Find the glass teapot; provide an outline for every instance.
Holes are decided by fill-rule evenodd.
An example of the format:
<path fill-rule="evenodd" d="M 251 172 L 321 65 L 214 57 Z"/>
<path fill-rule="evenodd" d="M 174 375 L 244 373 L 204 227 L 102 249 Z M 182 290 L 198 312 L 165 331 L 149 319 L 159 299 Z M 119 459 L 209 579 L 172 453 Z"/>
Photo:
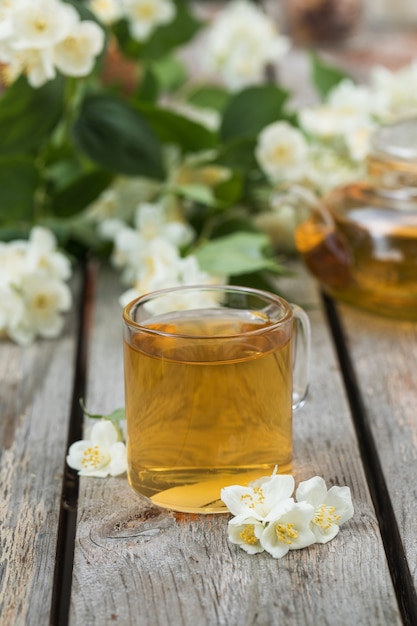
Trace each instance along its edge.
<path fill-rule="evenodd" d="M 309 218 L 298 226 L 295 235 L 296 246 L 312 274 L 319 280 L 325 291 L 335 298 L 362 309 L 381 315 L 393 318 L 417 321 L 417 118 L 404 120 L 380 128 L 372 137 L 370 155 L 368 159 L 368 179 L 337 188 L 329 193 L 320 201 L 315 201 Z"/>

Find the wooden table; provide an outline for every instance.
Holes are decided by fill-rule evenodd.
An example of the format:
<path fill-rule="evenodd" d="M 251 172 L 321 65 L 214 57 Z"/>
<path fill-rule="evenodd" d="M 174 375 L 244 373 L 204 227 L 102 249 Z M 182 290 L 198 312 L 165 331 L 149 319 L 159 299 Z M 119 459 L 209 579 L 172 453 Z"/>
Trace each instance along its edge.
<path fill-rule="evenodd" d="M 79 275 L 72 285 L 79 305 L 74 307 L 61 338 L 22 348 L 7 342 L 0 343 L 0 494 L 1 553 L 0 622 L 3 626 L 43 625 L 102 626 L 113 624 L 149 626 L 262 626 L 279 625 L 385 626 L 417 624 L 417 517 L 416 513 L 417 439 L 417 325 L 388 321 L 322 301 L 314 283 L 298 265 L 293 276 L 279 280 L 282 294 L 306 307 L 312 324 L 312 352 L 311 385 L 308 402 L 294 417 L 294 472 L 297 482 L 319 473 L 329 484 L 350 485 L 356 513 L 332 542 L 292 552 L 278 561 L 266 553 L 250 556 L 227 540 L 227 515 L 201 516 L 173 513 L 148 504 L 130 489 L 125 477 L 104 479 L 78 478 L 64 465 L 68 444 L 81 436 L 82 416 L 77 399 L 83 395 L 92 412 L 109 412 L 123 404 L 123 377 L 121 357 L 121 310 L 117 299 L 123 288 L 113 270 L 91 266 L 85 276 Z"/>

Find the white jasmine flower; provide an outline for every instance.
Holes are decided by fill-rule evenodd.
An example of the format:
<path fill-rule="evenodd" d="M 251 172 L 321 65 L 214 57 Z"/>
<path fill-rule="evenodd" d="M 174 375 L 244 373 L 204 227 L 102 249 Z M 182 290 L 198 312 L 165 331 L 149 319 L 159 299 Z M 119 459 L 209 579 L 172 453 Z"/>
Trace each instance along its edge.
<path fill-rule="evenodd" d="M 70 446 L 67 457 L 67 464 L 72 468 L 78 470 L 78 474 L 82 476 L 105 477 L 109 475 L 116 476 L 125 472 L 127 467 L 126 452 L 125 444 L 119 440 L 119 435 L 116 429 L 109 420 L 101 420 L 93 426 L 87 439 L 76 442 Z"/>
<path fill-rule="evenodd" d="M 146 242 L 140 233 L 125 225 L 123 228 L 119 228 L 115 231 L 114 244 L 111 260 L 114 266 L 122 270 L 122 280 L 127 284 L 134 284 L 138 269 L 142 266 L 146 257 Z"/>
<path fill-rule="evenodd" d="M 344 137 L 345 142 L 349 152 L 350 157 L 355 161 L 359 162 L 364 160 L 369 153 L 370 147 L 370 141 L 372 134 L 376 128 L 376 124 L 371 123 L 360 125 L 355 128 Z"/>
<path fill-rule="evenodd" d="M 149 180 L 137 177 L 130 177 L 128 178 L 120 176 L 113 181 L 110 187 L 101 193 L 96 200 L 91 203 L 87 210 L 88 216 L 97 221 L 99 228 L 102 221 L 109 218 L 119 219 L 126 222 L 132 219 L 138 204 L 149 201 L 159 190 L 160 184 L 154 181 Z"/>
<path fill-rule="evenodd" d="M 15 240 L 8 243 L 0 242 L 0 284 L 7 285 L 18 284 L 26 267 L 26 258 L 28 247 L 28 242 L 24 240 Z"/>
<path fill-rule="evenodd" d="M 175 4 L 170 0 L 123 0 L 123 5 L 125 14 L 129 21 L 129 26 L 132 37 L 139 41 L 143 41 L 149 38 L 149 37 L 156 28 L 164 24 L 170 23 L 175 18 L 176 12 Z"/>
<path fill-rule="evenodd" d="M 231 542 L 238 545 L 249 554 L 255 554 L 264 551 L 264 547 L 261 545 L 260 538 L 264 531 L 264 524 L 255 518 L 243 518 L 240 516 L 231 519 L 228 524 L 228 537 Z"/>
<path fill-rule="evenodd" d="M 325 103 L 316 107 L 305 108 L 299 112 L 299 120 L 302 127 L 306 132 L 321 138 L 328 139 L 341 136 L 346 138 L 356 129 L 371 125 L 374 119 L 380 118 L 386 113 L 388 102 L 387 98 L 382 94 L 377 94 L 368 87 L 355 85 L 351 80 L 344 80 L 331 91 Z"/>
<path fill-rule="evenodd" d="M 102 51 L 105 39 L 103 30 L 93 21 L 86 20 L 84 21 L 78 21 L 64 39 L 55 45 L 53 52 L 54 62 L 57 68 L 65 75 L 77 77 L 88 75 L 93 69 L 96 57 Z"/>
<path fill-rule="evenodd" d="M 314 513 L 311 520 L 311 529 L 314 534 L 316 543 L 326 543 L 335 537 L 339 531 L 341 525 L 353 516 L 354 511 L 349 487 L 340 487 L 334 486 L 327 490 L 326 484 L 323 478 L 316 476 L 308 480 L 300 483 L 296 492 L 296 500 L 299 502 L 305 502 L 311 505 L 314 509 Z"/>
<path fill-rule="evenodd" d="M 165 209 L 161 204 L 141 203 L 136 209 L 133 228 L 116 220 L 108 221 L 101 233 L 109 238 L 113 233 L 114 245 L 112 256 L 112 263 L 123 270 L 122 277 L 126 284 L 148 285 L 150 279 L 154 286 L 161 281 L 168 286 L 177 280 L 172 277 L 178 275 L 177 263 L 180 258 L 178 248 L 191 242 L 195 232 L 189 225 L 178 220 L 170 220 Z M 139 292 L 142 292 L 142 287 L 138 287 Z"/>
<path fill-rule="evenodd" d="M 417 59 L 397 71 L 392 71 L 384 67 L 377 67 L 372 70 L 370 74 L 370 83 L 376 98 L 377 96 L 387 98 L 388 104 L 388 110 L 384 121 L 388 121 L 402 117 L 409 117 L 417 114 Z"/>
<path fill-rule="evenodd" d="M 247 486 L 234 485 L 222 488 L 220 496 L 230 512 L 241 520 L 247 518 L 255 519 L 262 522 L 280 501 L 287 500 L 292 495 L 294 488 L 294 478 L 290 475 L 277 475 L 275 474 L 260 481 L 255 481 Z"/>
<path fill-rule="evenodd" d="M 138 271 L 134 287 L 123 294 L 119 301 L 122 306 L 139 296 L 157 290 L 195 284 L 208 285 L 225 281 L 219 277 L 215 277 L 200 269 L 197 258 L 193 255 L 181 258 L 177 249 L 168 241 L 160 237 L 151 241 L 148 245 L 146 258 L 144 264 Z M 185 310 L 192 308 L 200 308 L 206 306 L 216 306 L 216 294 L 203 294 L 183 293 L 173 291 L 169 296 L 165 296 L 163 300 L 155 300 L 147 304 L 148 310 L 153 314 L 159 314 L 176 309 Z"/>
<path fill-rule="evenodd" d="M 90 0 L 89 5 L 90 10 L 96 15 L 103 24 L 110 25 L 116 22 L 123 17 L 122 0 Z"/>
<path fill-rule="evenodd" d="M 161 204 L 142 203 L 137 208 L 134 223 L 135 227 L 138 231 L 146 240 L 150 240 L 160 236 L 166 239 L 177 246 L 187 245 L 193 238 L 194 232 L 190 225 L 176 220 L 168 220 L 165 209 Z"/>
<path fill-rule="evenodd" d="M 100 236 L 105 239 L 110 240 L 114 240 L 119 232 L 126 228 L 126 223 L 120 219 L 116 218 L 108 218 L 99 223 L 98 227 Z"/>
<path fill-rule="evenodd" d="M 359 119 L 368 119 L 371 117 L 380 117 L 385 114 L 388 102 L 384 94 L 376 94 L 370 87 L 356 84 L 350 79 L 343 80 L 331 90 L 328 96 L 328 103 L 330 107 L 344 111 L 346 115 L 350 115 Z"/>
<path fill-rule="evenodd" d="M 148 242 L 142 238 L 141 258 L 136 267 L 134 279 L 132 280 L 133 288 L 121 295 L 120 302 L 123 306 L 133 299 L 144 293 L 168 287 L 177 285 L 177 264 L 180 258 L 179 253 L 176 247 L 168 241 L 162 238 L 156 238 Z"/>
<path fill-rule="evenodd" d="M 237 0 L 230 3 L 215 16 L 208 30 L 206 47 L 205 52 L 208 69 L 221 77 L 230 89 L 239 89 L 249 85 L 261 82 L 264 78 L 265 67 L 269 63 L 277 63 L 288 50 L 290 46 L 288 38 L 279 35 L 273 20 L 263 12 L 260 8 L 245 0 Z"/>
<path fill-rule="evenodd" d="M 321 194 L 333 189 L 337 186 L 350 183 L 361 178 L 364 173 L 364 161 L 353 162 L 337 150 L 322 144 L 315 144 L 310 147 L 305 173 L 305 181 L 315 189 L 317 193 Z"/>
<path fill-rule="evenodd" d="M 0 41 L 6 40 L 13 35 L 12 17 L 13 0 L 0 0 Z"/>
<path fill-rule="evenodd" d="M 314 514 L 314 507 L 306 502 L 295 503 L 293 499 L 290 498 L 281 502 L 265 517 L 264 521 L 266 525 L 265 529 L 260 537 L 260 542 L 263 548 L 267 551 L 275 558 L 280 558 L 286 555 L 289 550 L 301 549 L 315 543 L 315 536 L 310 527 L 311 520 Z"/>
<path fill-rule="evenodd" d="M 0 334 L 9 336 L 13 340 L 22 345 L 29 345 L 39 335 L 43 337 L 56 337 L 62 329 L 64 321 L 61 315 L 71 307 L 71 293 L 68 287 L 63 281 L 70 277 L 71 267 L 67 258 L 56 249 L 56 239 L 49 230 L 39 227 L 34 227 L 28 240 L 16 240 L 9 243 L 0 243 L 0 297 L 5 300 L 0 305 Z"/>
<path fill-rule="evenodd" d="M 54 79 L 56 75 L 56 71 L 53 62 L 52 48 L 47 48 L 43 49 L 27 49 L 15 52 L 7 57 L 3 57 L 3 61 L 7 64 L 3 72 L 6 84 L 10 84 L 16 80 L 20 75 L 25 74 L 30 85 L 34 88 L 38 88 L 50 80 Z"/>
<path fill-rule="evenodd" d="M 17 325 L 24 316 L 24 305 L 22 299 L 13 288 L 5 284 L 0 280 L 0 337 L 3 338 L 10 336 L 10 328 Z M 25 338 L 21 343 L 24 344 L 28 343 Z"/>
<path fill-rule="evenodd" d="M 43 49 L 51 47 L 66 37 L 69 32 L 78 21 L 78 13 L 74 7 L 58 0 L 38 0 L 34 3 L 33 0 L 18 0 L 12 14 L 12 25 L 15 36 L 13 46 L 16 50 L 31 49 Z"/>
<path fill-rule="evenodd" d="M 66 284 L 53 277 L 48 277 L 42 272 L 26 273 L 22 278 L 18 289 L 23 301 L 25 309 L 24 317 L 15 325 L 11 325 L 10 334 L 17 341 L 31 342 L 38 335 L 47 338 L 57 337 L 63 328 L 64 321 L 61 314 L 69 310 L 72 302 L 71 292 Z"/>
<path fill-rule="evenodd" d="M 286 122 L 280 121 L 269 125 L 264 128 L 259 135 L 255 154 L 261 168 L 272 182 L 278 182 L 284 180 L 288 180 L 292 181 L 301 179 L 305 172 L 308 154 L 308 144 L 301 132 Z"/>
<path fill-rule="evenodd" d="M 37 226 L 32 229 L 30 234 L 26 257 L 26 267 L 28 271 L 33 271 L 38 270 L 48 274 L 50 276 L 63 280 L 67 280 L 71 275 L 71 264 L 68 258 L 62 253 L 57 250 L 57 241 L 55 235 L 48 229 Z"/>

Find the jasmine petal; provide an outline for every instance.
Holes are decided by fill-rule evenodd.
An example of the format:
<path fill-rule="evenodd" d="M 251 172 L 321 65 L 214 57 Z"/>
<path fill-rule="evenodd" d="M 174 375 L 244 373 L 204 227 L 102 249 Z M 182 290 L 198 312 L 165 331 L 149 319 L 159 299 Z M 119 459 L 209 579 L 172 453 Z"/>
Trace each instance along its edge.
<path fill-rule="evenodd" d="M 308 480 L 300 483 L 296 492 L 296 500 L 299 502 L 306 502 L 310 504 L 314 507 L 314 515 L 311 522 L 311 529 L 318 543 L 326 543 L 335 537 L 339 531 L 340 525 L 352 517 L 354 513 L 350 489 L 346 486 L 342 487 L 334 486 L 327 490 L 326 484 L 323 478 L 316 476 Z"/>

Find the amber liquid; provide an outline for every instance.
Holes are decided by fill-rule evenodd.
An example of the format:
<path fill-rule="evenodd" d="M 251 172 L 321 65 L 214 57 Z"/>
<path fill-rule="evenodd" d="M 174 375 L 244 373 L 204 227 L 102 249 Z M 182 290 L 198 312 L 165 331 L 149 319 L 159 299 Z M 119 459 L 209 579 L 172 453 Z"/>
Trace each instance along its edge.
<path fill-rule="evenodd" d="M 224 512 L 225 508 L 220 499 L 220 488 L 232 484 L 245 484 L 261 476 L 269 475 L 277 464 L 279 473 L 291 472 L 292 455 L 292 353 L 289 328 L 268 329 L 265 320 L 253 318 L 245 320 L 240 313 L 226 313 L 219 311 L 197 317 L 165 316 L 163 322 L 148 327 L 159 331 L 187 335 L 199 335 L 205 338 L 161 336 L 136 332 L 124 344 L 126 393 L 128 462 L 128 478 L 132 487 L 158 505 L 180 511 L 204 513 Z M 263 327 L 265 331 L 251 336 L 238 336 Z"/>
<path fill-rule="evenodd" d="M 310 270 L 321 282 L 325 290 L 338 299 L 362 309 L 388 317 L 407 320 L 417 320 L 417 213 L 392 211 L 372 206 L 353 206 L 346 208 L 344 213 L 333 213 L 334 227 L 309 220 L 300 226 L 296 234 L 297 246 Z"/>

